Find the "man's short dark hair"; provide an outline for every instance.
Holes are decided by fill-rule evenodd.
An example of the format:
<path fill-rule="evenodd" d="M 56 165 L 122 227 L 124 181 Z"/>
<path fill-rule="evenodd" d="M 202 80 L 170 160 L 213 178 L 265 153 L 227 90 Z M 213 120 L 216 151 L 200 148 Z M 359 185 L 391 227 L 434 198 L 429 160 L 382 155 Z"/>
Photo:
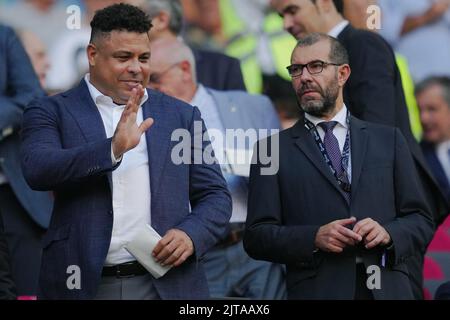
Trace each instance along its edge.
<path fill-rule="evenodd" d="M 128 4 L 121 3 L 119 4 L 114 4 L 96 12 L 95 15 L 90 24 L 92 29 L 90 43 L 94 42 L 99 36 L 106 36 L 113 31 L 123 31 L 141 33 L 147 33 L 152 26 L 149 16 L 139 8 Z"/>
<path fill-rule="evenodd" d="M 329 56 L 330 62 L 338 64 L 349 64 L 349 60 L 348 53 L 344 46 L 335 38 L 323 33 L 312 33 L 300 39 L 297 43 L 296 48 L 301 47 L 306 47 L 311 46 L 318 42 L 322 40 L 327 40 L 330 44 L 330 51 Z"/>
<path fill-rule="evenodd" d="M 344 5 L 343 0 L 333 0 L 333 2 L 337 10 L 340 14 L 343 14 L 344 9 Z M 310 0 L 315 4 L 316 4 L 316 0 Z"/>
<path fill-rule="evenodd" d="M 450 108 L 450 78 L 446 76 L 434 76 L 427 78 L 416 85 L 415 92 L 416 96 L 425 90 L 434 85 L 438 85 L 441 89 L 442 93 L 442 97 L 446 103 L 449 108 Z"/>

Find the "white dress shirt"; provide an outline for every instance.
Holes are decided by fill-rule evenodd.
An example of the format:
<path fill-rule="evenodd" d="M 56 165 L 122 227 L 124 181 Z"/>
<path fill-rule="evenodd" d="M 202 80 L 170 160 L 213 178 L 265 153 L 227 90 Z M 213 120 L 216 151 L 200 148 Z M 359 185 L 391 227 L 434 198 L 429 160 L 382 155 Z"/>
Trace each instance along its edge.
<path fill-rule="evenodd" d="M 202 85 L 199 85 L 195 95 L 190 103 L 190 104 L 199 108 L 203 119 L 208 130 L 208 134 L 210 137 L 212 146 L 217 159 L 221 165 L 223 175 L 226 181 L 232 197 L 232 204 L 233 208 L 230 223 L 240 223 L 246 221 L 247 211 L 247 204 L 248 186 L 245 178 L 228 173 L 229 170 L 225 170 L 226 164 L 225 148 L 226 144 L 225 138 L 226 132 L 220 115 L 218 111 L 218 107 L 214 99 Z M 214 138 L 215 134 L 220 134 L 223 138 L 216 139 Z"/>
<path fill-rule="evenodd" d="M 344 20 L 332 28 L 328 33 L 328 35 L 333 37 L 336 38 L 339 36 L 339 35 L 345 28 L 349 23 L 349 21 L 345 20 Z"/>
<path fill-rule="evenodd" d="M 336 137 L 338 141 L 339 147 L 342 155 L 345 142 L 348 129 L 349 129 L 347 123 L 346 119 L 347 115 L 347 108 L 345 103 L 342 108 L 330 121 L 335 121 L 338 123 L 333 130 L 333 133 Z M 323 142 L 325 133 L 323 129 L 318 124 L 325 121 L 325 120 L 313 116 L 305 112 L 305 117 L 311 122 L 315 125 L 319 135 Z M 350 183 L 352 176 L 351 168 L 352 170 L 351 157 L 351 145 L 349 151 L 349 157 L 348 168 L 346 168 L 347 173 Z"/>
<path fill-rule="evenodd" d="M 122 247 L 127 243 L 132 240 L 141 226 L 145 224 L 150 224 L 150 205 L 151 201 L 149 167 L 145 133 L 141 138 L 139 144 L 133 149 L 123 154 L 122 162 L 112 173 L 113 194 L 112 192 L 114 214 L 112 235 L 109 250 L 105 261 L 105 265 L 114 265 L 134 260 L 137 260 Z M 88 86 L 90 94 L 98 109 L 102 118 L 107 138 L 112 137 L 125 107 L 125 105 L 116 105 L 110 97 L 104 95 L 91 84 L 89 74 L 84 78 Z M 143 121 L 143 115 L 142 108 L 140 108 L 137 115 L 137 124 L 140 125 Z M 149 98 L 146 90 L 145 90 L 140 106 Z M 112 161 L 114 164 L 114 156 L 112 153 Z"/>

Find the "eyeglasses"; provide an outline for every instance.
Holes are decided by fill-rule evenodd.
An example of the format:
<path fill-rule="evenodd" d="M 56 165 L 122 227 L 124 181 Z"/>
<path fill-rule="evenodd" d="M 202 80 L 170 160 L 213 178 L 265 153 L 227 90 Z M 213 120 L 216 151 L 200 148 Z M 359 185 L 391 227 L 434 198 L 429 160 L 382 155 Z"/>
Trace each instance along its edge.
<path fill-rule="evenodd" d="M 325 62 L 320 60 L 315 60 L 305 64 L 293 64 L 287 67 L 290 76 L 294 78 L 295 77 L 301 76 L 303 73 L 304 67 L 306 67 L 309 73 L 313 75 L 313 74 L 317 74 L 321 73 L 326 66 L 330 65 L 339 66 L 343 64 L 338 64 L 329 62 Z"/>
<path fill-rule="evenodd" d="M 163 71 L 158 73 L 152 73 L 150 76 L 149 80 L 149 84 L 160 84 L 161 80 L 162 77 L 173 68 L 181 63 L 179 62 L 173 64 L 168 67 Z"/>

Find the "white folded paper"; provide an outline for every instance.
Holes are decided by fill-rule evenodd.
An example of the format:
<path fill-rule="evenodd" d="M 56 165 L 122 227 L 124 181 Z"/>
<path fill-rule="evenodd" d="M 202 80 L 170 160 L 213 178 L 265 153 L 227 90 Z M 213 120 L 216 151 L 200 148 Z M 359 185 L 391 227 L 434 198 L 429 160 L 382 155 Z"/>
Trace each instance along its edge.
<path fill-rule="evenodd" d="M 153 277 L 158 278 L 162 277 L 166 273 L 170 270 L 172 266 L 162 266 L 158 263 L 156 261 L 152 254 L 153 249 L 162 237 L 149 225 L 146 225 L 141 228 L 134 239 L 126 244 L 124 247 L 130 254 L 134 256 L 137 260 Z"/>
<path fill-rule="evenodd" d="M 250 171 L 250 167 L 253 153 L 253 149 L 240 149 L 226 148 L 225 151 L 227 162 L 231 170 L 231 173 L 235 175 L 245 177 L 249 177 Z"/>

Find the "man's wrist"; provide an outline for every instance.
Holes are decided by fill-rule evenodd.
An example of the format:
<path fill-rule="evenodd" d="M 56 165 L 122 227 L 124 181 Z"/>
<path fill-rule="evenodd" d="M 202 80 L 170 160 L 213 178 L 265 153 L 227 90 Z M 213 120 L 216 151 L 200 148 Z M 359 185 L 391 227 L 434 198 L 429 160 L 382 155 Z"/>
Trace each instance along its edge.
<path fill-rule="evenodd" d="M 117 156 L 115 151 L 114 148 L 114 144 L 112 140 L 111 145 L 111 155 L 112 165 L 114 166 L 119 162 L 123 159 L 122 158 L 123 154 L 121 154 Z"/>

